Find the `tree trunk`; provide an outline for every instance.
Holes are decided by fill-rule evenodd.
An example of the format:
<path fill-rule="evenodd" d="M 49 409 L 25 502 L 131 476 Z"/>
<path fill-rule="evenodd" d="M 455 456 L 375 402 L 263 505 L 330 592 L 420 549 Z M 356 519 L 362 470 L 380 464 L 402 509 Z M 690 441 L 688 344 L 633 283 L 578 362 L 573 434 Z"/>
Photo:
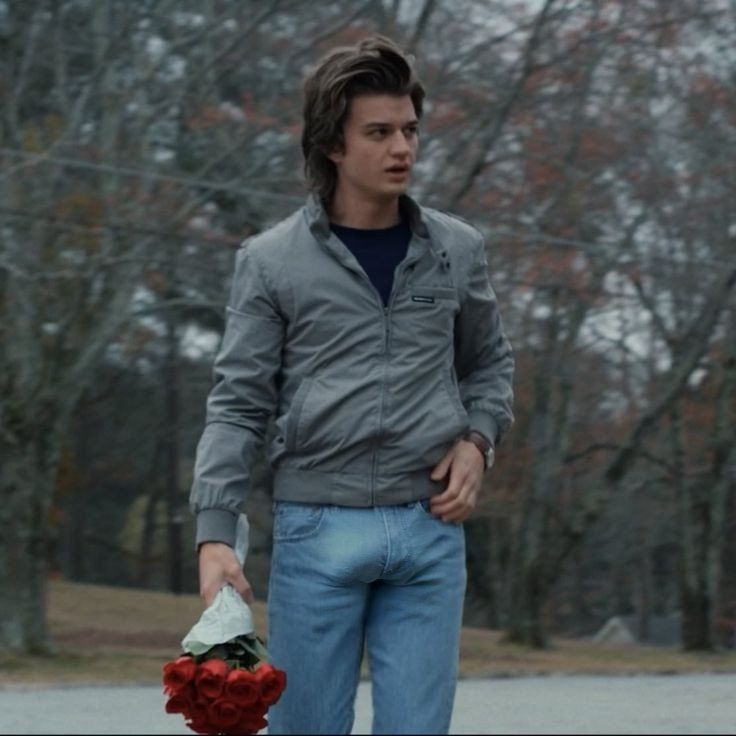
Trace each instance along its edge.
<path fill-rule="evenodd" d="M 86 554 L 87 518 L 88 507 L 87 490 L 85 486 L 74 491 L 74 497 L 70 504 L 70 512 L 68 516 L 67 530 L 65 576 L 73 580 L 84 581 L 87 575 Z"/>
<path fill-rule="evenodd" d="M 653 612 L 652 576 L 651 553 L 645 541 L 639 539 L 639 550 L 636 561 L 638 573 L 635 579 L 637 628 L 640 641 L 646 643 L 650 641 L 651 634 L 650 623 Z"/>
<path fill-rule="evenodd" d="M 685 456 L 681 414 L 678 406 L 670 412 L 670 434 L 675 471 L 675 483 L 677 491 L 679 528 L 680 598 L 682 620 L 681 629 L 683 648 L 687 650 L 712 650 L 712 606 L 708 594 L 703 565 L 704 545 L 708 536 L 707 523 L 708 516 L 701 500 L 697 499 L 698 491 L 685 477 Z"/>
<path fill-rule="evenodd" d="M 144 513 L 143 526 L 140 543 L 136 580 L 136 585 L 141 588 L 147 588 L 149 585 L 151 566 L 154 559 L 153 549 L 157 518 L 157 509 L 161 494 L 160 468 L 163 451 L 163 440 L 159 436 L 155 450 L 152 465 L 148 474 L 148 479 L 146 485 L 148 489 L 148 496 Z"/>
<path fill-rule="evenodd" d="M 0 455 L 3 459 L 0 481 L 0 610 L 0 651 L 7 650 L 28 653 L 48 653 L 50 649 L 46 626 L 46 591 L 48 528 L 48 514 L 54 479 L 55 455 L 53 433 L 49 426 L 37 426 L 33 431 L 12 434 L 5 428 L 0 440 Z"/>
<path fill-rule="evenodd" d="M 511 588 L 511 603 L 509 619 L 505 637 L 508 641 L 538 648 L 544 648 L 548 645 L 544 618 L 544 607 L 547 600 L 547 588 L 544 571 L 540 567 L 539 562 L 530 562 L 523 570 L 514 571 Z"/>
<path fill-rule="evenodd" d="M 726 447 L 719 447 L 710 476 L 697 482 L 684 480 L 680 471 L 676 480 L 678 490 L 680 534 L 680 598 L 682 610 L 682 641 L 684 650 L 714 651 L 717 647 L 715 624 L 724 534 L 726 502 L 731 485 L 730 469 L 736 458 L 732 439 Z M 673 411 L 672 436 L 677 470 L 682 470 L 684 452 L 679 413 Z"/>
<path fill-rule="evenodd" d="M 178 441 L 179 423 L 179 371 L 178 367 L 179 353 L 177 324 L 173 310 L 167 310 L 166 315 L 166 338 L 167 348 L 163 371 L 166 423 L 164 429 L 166 507 L 169 590 L 176 594 L 182 593 L 182 547 L 181 542 L 183 518 L 180 500 L 179 459 L 179 445 Z M 170 248 L 168 266 L 170 283 L 169 299 L 177 298 L 174 286 L 176 275 L 175 251 Z"/>
<path fill-rule="evenodd" d="M 718 648 L 716 629 L 717 602 L 720 583 L 725 520 L 725 508 L 730 482 L 727 476 L 717 480 L 708 488 L 696 488 L 700 496 L 695 504 L 690 495 L 691 507 L 690 517 L 682 522 L 690 527 L 681 537 L 681 575 L 680 594 L 682 610 L 682 636 L 684 649 L 712 651 Z M 736 459 L 736 452 L 731 450 L 731 458 Z"/>
<path fill-rule="evenodd" d="M 688 575 L 683 575 L 681 581 L 682 634 L 683 648 L 690 651 L 694 650 L 711 651 L 716 648 L 714 633 L 714 612 L 712 592 L 706 582 L 698 577 L 694 580 L 690 580 Z"/>

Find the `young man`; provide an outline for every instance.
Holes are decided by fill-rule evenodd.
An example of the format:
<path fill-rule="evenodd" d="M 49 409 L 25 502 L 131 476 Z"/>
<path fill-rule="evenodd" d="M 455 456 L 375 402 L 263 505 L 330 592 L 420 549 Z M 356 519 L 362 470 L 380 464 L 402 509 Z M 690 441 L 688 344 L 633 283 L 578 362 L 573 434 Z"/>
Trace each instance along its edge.
<path fill-rule="evenodd" d="M 275 435 L 268 455 L 274 468 L 274 534 L 268 597 L 268 646 L 275 665 L 287 671 L 288 685 L 279 703 L 270 711 L 269 733 L 350 733 L 364 641 L 367 646 L 373 687 L 374 733 L 447 733 L 455 694 L 466 570 L 463 523 L 476 506 L 483 473 L 492 463 L 494 445 L 511 424 L 513 358 L 489 283 L 483 239 L 475 229 L 448 214 L 420 207 L 405 194 L 416 157 L 424 91 L 407 58 L 390 40 L 378 36 L 328 54 L 306 80 L 302 145 L 311 196 L 305 206 L 284 221 L 248 241 L 238 253 L 225 333 L 215 367 L 216 382 L 208 400 L 207 423 L 199 445 L 191 501 L 197 520 L 201 592 L 207 604 L 229 582 L 250 602 L 254 596 L 232 551 L 236 521 L 269 417 L 275 413 Z"/>

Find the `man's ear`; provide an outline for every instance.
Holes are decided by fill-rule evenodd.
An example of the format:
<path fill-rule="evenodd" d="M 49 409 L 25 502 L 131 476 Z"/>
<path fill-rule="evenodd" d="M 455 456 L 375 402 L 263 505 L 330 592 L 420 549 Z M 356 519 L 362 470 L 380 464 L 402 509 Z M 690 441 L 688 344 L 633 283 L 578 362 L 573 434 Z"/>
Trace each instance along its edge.
<path fill-rule="evenodd" d="M 345 151 L 345 146 L 344 141 L 338 139 L 333 150 L 328 153 L 326 157 L 336 164 L 340 163 L 344 159 Z"/>
<path fill-rule="evenodd" d="M 327 158 L 331 160 L 333 163 L 337 164 L 341 162 L 344 156 L 344 152 L 339 148 L 334 149 L 334 150 L 327 154 Z"/>

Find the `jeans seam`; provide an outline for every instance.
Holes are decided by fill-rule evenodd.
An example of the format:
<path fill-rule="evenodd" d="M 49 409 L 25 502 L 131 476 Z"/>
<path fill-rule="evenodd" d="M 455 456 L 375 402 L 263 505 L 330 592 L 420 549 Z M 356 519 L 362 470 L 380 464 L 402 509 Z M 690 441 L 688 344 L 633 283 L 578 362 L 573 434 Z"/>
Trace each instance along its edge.
<path fill-rule="evenodd" d="M 414 551 L 412 544 L 412 536 L 410 532 L 409 514 L 400 514 L 400 523 L 404 533 L 403 537 L 404 537 L 406 549 L 406 554 L 404 562 L 405 566 L 411 569 L 415 558 Z M 421 501 L 415 502 L 421 505 Z M 414 509 L 408 508 L 409 512 Z"/>
<path fill-rule="evenodd" d="M 381 508 L 379 511 L 383 523 L 386 541 L 387 552 L 386 553 L 386 558 L 381 575 L 388 575 L 390 570 L 391 554 L 392 549 L 391 540 L 391 536 L 387 520 L 385 511 Z"/>

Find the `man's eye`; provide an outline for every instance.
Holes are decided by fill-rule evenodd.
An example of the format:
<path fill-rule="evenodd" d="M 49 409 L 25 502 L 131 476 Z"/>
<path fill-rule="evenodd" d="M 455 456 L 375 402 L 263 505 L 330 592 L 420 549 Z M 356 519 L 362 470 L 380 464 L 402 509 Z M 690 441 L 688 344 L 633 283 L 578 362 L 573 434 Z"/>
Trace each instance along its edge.
<path fill-rule="evenodd" d="M 408 136 L 414 136 L 418 134 L 418 129 L 416 126 L 412 126 L 406 129 L 405 130 L 405 134 Z"/>
<path fill-rule="evenodd" d="M 386 129 L 380 128 L 378 129 L 374 129 L 371 131 L 371 135 L 375 137 L 382 137 L 386 135 Z"/>

